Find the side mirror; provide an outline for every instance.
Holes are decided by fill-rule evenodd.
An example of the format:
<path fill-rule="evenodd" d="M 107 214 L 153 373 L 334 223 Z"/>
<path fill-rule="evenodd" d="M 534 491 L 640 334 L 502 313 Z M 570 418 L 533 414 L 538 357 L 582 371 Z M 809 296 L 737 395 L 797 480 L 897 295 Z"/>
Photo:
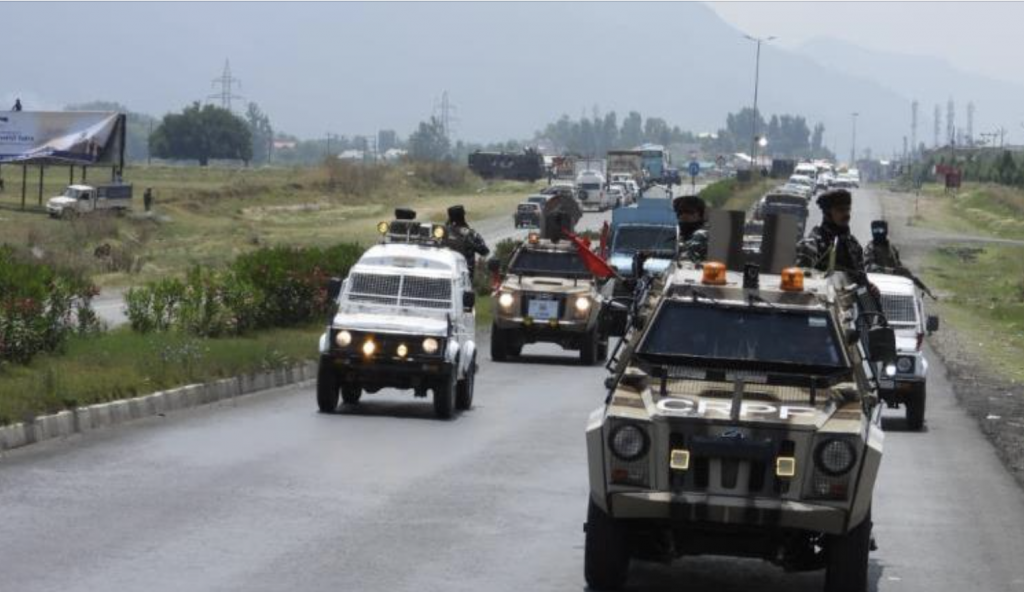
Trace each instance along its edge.
<path fill-rule="evenodd" d="M 938 315 L 929 315 L 926 320 L 926 329 L 929 334 L 933 333 L 938 331 L 940 323 Z"/>
<path fill-rule="evenodd" d="M 885 364 L 893 363 L 895 361 L 897 352 L 896 345 L 895 333 L 893 329 L 889 327 L 874 327 L 867 333 L 868 351 L 869 359 L 874 362 L 881 362 Z"/>
<path fill-rule="evenodd" d="M 462 301 L 465 312 L 469 312 L 475 308 L 476 295 L 473 291 L 464 291 Z"/>
<path fill-rule="evenodd" d="M 487 261 L 487 270 L 493 274 L 500 273 L 501 269 L 501 263 L 499 259 L 495 258 L 492 258 Z"/>
<path fill-rule="evenodd" d="M 343 280 L 337 277 L 333 277 L 328 280 L 327 293 L 328 300 L 334 302 L 338 297 L 342 289 Z"/>

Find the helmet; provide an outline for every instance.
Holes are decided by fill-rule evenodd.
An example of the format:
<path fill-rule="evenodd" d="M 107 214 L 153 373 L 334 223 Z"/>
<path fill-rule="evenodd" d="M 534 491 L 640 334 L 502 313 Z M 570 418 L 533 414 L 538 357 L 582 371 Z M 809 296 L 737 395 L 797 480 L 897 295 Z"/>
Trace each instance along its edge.
<path fill-rule="evenodd" d="M 695 212 L 700 214 L 703 219 L 706 209 L 706 205 L 703 199 L 698 196 L 692 195 L 678 197 L 673 200 L 673 208 L 677 216 L 683 212 Z"/>
<path fill-rule="evenodd" d="M 816 203 L 824 212 L 834 207 L 839 206 L 850 206 L 852 201 L 852 197 L 849 191 L 842 189 L 833 189 L 824 192 L 817 198 Z"/>
<path fill-rule="evenodd" d="M 395 213 L 395 219 L 400 220 L 415 220 L 417 214 L 414 210 L 407 208 L 396 208 Z"/>
<path fill-rule="evenodd" d="M 884 220 L 875 220 L 871 222 L 871 231 L 873 239 L 881 241 L 883 240 L 887 240 L 888 236 L 888 223 Z"/>
<path fill-rule="evenodd" d="M 448 208 L 447 212 L 449 221 L 451 223 L 465 225 L 466 223 L 464 206 L 460 205 L 455 205 Z"/>

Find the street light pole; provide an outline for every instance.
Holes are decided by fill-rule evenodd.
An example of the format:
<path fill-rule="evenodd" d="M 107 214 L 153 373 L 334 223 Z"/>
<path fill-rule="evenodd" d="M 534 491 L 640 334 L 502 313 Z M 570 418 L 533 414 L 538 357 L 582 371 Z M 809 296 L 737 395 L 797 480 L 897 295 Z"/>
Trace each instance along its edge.
<path fill-rule="evenodd" d="M 850 167 L 856 167 L 856 129 L 857 118 L 859 114 L 858 112 L 852 112 L 852 135 L 851 148 Z"/>
<path fill-rule="evenodd" d="M 759 83 L 759 71 L 760 51 L 762 42 L 767 42 L 775 39 L 774 35 L 766 38 L 759 38 L 748 35 L 744 35 L 745 38 L 756 43 L 755 80 L 754 90 L 753 113 L 751 148 L 751 167 L 752 175 L 756 162 L 756 158 L 758 139 L 757 129 L 758 117 L 758 111 L 757 107 Z"/>

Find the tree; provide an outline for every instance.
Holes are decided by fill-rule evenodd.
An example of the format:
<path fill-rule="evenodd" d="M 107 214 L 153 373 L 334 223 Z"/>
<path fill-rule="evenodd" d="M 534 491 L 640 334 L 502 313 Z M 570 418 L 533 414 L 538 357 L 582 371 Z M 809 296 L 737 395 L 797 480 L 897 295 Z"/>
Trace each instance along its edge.
<path fill-rule="evenodd" d="M 623 121 L 620 136 L 620 145 L 627 149 L 636 147 L 643 143 L 643 124 L 641 114 L 635 111 L 631 111 Z"/>
<path fill-rule="evenodd" d="M 173 159 L 198 160 L 201 166 L 206 166 L 210 159 L 236 159 L 244 161 L 247 166 L 253 156 L 252 135 L 246 122 L 228 110 L 211 105 L 202 106 L 196 102 L 179 113 L 166 115 L 150 137 L 149 148 L 154 156 Z"/>
<path fill-rule="evenodd" d="M 380 130 L 378 133 L 378 137 L 377 148 L 378 152 L 382 154 L 392 148 L 398 148 L 400 144 L 397 133 L 393 130 Z"/>
<path fill-rule="evenodd" d="M 409 156 L 412 160 L 425 161 L 441 161 L 449 154 L 450 142 L 444 132 L 443 123 L 437 118 L 432 116 L 429 121 L 420 123 L 418 129 L 409 138 Z"/>
<path fill-rule="evenodd" d="M 823 146 L 825 127 L 823 123 L 817 123 L 814 127 L 811 138 L 811 155 L 814 157 L 818 157 L 822 155 L 824 146 Z"/>
<path fill-rule="evenodd" d="M 664 119 L 657 117 L 648 117 L 644 124 L 644 140 L 647 142 L 667 146 L 671 141 L 671 135 L 669 126 Z"/>
<path fill-rule="evenodd" d="M 1007 185 L 1011 185 L 1016 181 L 1017 173 L 1017 166 L 1012 154 L 1009 150 L 1004 150 L 1001 156 L 995 166 L 995 172 L 1000 183 Z"/>
<path fill-rule="evenodd" d="M 245 116 L 252 139 L 252 156 L 254 163 L 259 164 L 269 162 L 272 155 L 274 132 L 268 116 L 262 112 L 256 103 L 249 102 Z"/>

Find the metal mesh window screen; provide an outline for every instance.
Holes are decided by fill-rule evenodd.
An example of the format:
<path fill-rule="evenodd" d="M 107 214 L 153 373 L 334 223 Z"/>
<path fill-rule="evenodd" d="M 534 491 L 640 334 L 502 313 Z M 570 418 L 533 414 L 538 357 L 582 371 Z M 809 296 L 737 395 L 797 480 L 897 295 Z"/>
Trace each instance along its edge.
<path fill-rule="evenodd" d="M 914 296 L 882 294 L 881 298 L 883 311 L 889 321 L 893 323 L 904 323 L 915 324 L 917 320 Z"/>
<path fill-rule="evenodd" d="M 449 307 L 451 302 L 451 282 L 445 278 L 427 278 L 412 276 L 405 276 L 402 288 L 402 304 L 409 306 L 444 309 Z"/>
<path fill-rule="evenodd" d="M 361 273 L 350 276 L 351 285 L 349 291 L 349 299 L 354 301 L 369 302 L 393 305 L 397 305 L 401 280 L 401 276 L 370 274 Z"/>

